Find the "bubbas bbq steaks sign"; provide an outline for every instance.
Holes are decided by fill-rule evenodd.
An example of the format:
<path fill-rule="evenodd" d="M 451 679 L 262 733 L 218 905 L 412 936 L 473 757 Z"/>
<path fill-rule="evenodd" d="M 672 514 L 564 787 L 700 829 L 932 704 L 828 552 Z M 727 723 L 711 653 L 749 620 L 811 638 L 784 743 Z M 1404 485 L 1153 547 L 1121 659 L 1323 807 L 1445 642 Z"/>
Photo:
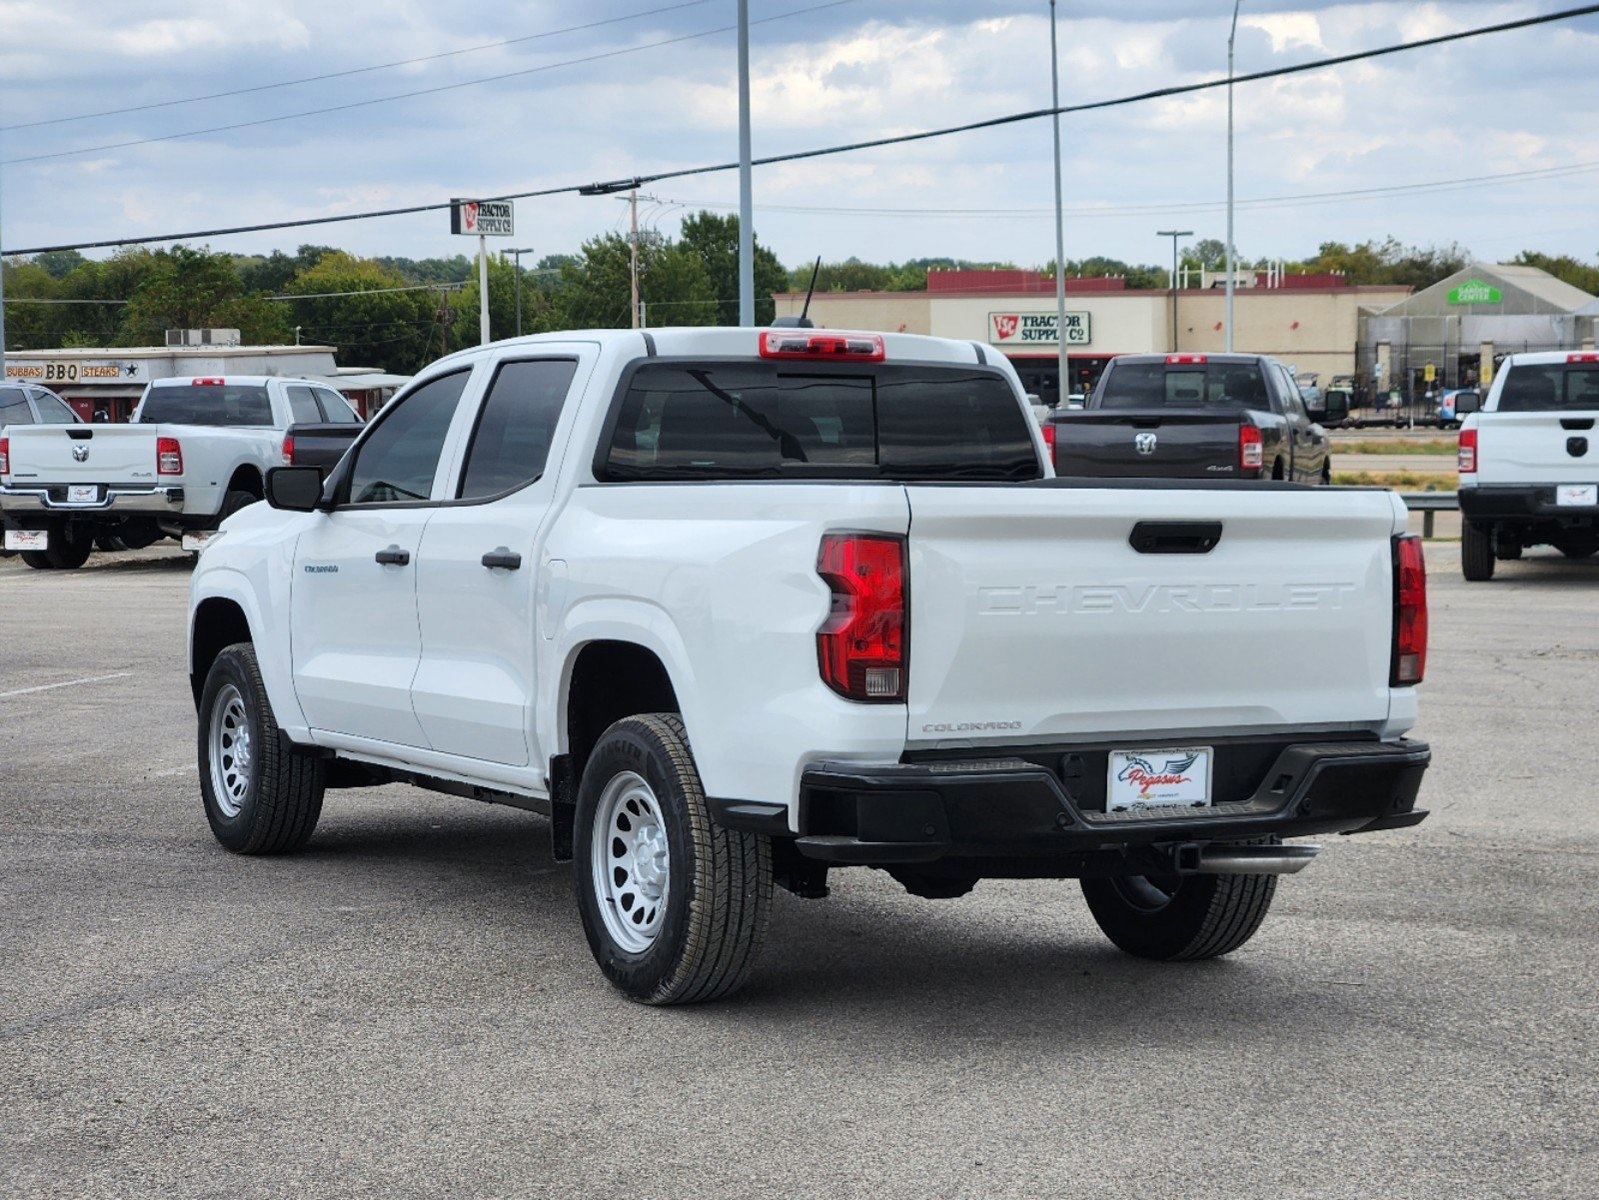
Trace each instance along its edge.
<path fill-rule="evenodd" d="M 997 345 L 1059 345 L 1057 313 L 1045 313 L 990 312 L 990 342 Z M 1066 341 L 1067 345 L 1088 345 L 1091 340 L 1090 314 L 1086 312 L 1066 312 L 1065 317 Z"/>

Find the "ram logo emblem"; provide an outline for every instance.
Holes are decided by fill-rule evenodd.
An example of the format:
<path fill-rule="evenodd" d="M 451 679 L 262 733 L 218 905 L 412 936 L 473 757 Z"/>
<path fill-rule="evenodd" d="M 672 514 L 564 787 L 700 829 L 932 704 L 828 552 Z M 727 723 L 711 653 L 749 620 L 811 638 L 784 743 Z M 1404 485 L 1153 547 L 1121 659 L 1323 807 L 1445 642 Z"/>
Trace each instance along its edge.
<path fill-rule="evenodd" d="M 81 463 L 86 461 L 89 455 L 89 446 L 73 446 L 71 450 L 72 456 L 75 461 Z"/>
<path fill-rule="evenodd" d="M 1157 435 L 1152 432 L 1140 432 L 1135 435 L 1134 442 L 1137 453 L 1144 456 L 1152 455 L 1155 451 L 1157 444 Z"/>

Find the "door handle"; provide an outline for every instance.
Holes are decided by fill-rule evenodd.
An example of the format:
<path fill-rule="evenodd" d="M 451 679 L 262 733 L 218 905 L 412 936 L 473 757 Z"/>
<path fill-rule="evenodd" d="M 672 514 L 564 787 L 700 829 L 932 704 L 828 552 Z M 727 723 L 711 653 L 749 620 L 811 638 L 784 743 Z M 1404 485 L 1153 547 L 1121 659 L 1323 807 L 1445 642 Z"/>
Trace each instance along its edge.
<path fill-rule="evenodd" d="M 375 560 L 378 564 L 404 566 L 410 562 L 410 553 L 391 543 L 389 547 L 376 553 Z"/>
<path fill-rule="evenodd" d="M 487 568 L 497 568 L 509 570 L 516 570 L 520 568 L 522 559 L 520 554 L 510 551 L 506 546 L 501 546 L 484 554 L 481 559 L 482 565 Z"/>

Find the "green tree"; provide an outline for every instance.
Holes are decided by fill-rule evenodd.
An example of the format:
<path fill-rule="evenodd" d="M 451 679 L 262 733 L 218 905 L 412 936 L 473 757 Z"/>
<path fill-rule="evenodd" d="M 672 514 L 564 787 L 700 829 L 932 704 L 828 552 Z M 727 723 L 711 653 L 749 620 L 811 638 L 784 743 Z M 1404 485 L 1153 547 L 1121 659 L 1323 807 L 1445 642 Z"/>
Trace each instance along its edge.
<path fill-rule="evenodd" d="M 683 251 L 699 258 L 707 276 L 714 299 L 715 323 L 736 326 L 739 322 L 739 219 L 736 215 L 722 216 L 702 211 L 683 221 L 679 245 Z M 761 245 L 757 236 L 753 241 L 754 320 L 757 325 L 769 325 L 775 316 L 773 294 L 788 290 L 790 279 L 774 253 Z"/>
<path fill-rule="evenodd" d="M 157 345 L 165 330 L 209 327 L 238 328 L 246 344 L 280 344 L 288 338 L 288 323 L 282 307 L 256 297 L 248 298 L 230 257 L 177 245 L 153 255 L 150 271 L 124 309 L 116 341 L 120 345 Z"/>
<path fill-rule="evenodd" d="M 569 328 L 624 328 L 630 325 L 629 240 L 617 234 L 606 234 L 584 243 L 579 261 L 561 267 L 560 285 L 552 297 L 562 326 Z M 688 252 L 662 236 L 653 233 L 641 236 L 639 252 L 640 296 L 646 307 L 646 319 L 649 325 L 707 325 L 716 321 L 716 297 L 700 256 Z"/>
<path fill-rule="evenodd" d="M 64 278 L 87 261 L 77 250 L 61 250 L 41 253 L 34 258 L 34 263 L 48 273 L 52 278 L 59 280 Z"/>
<path fill-rule="evenodd" d="M 32 260 L 12 259 L 4 261 L 5 331 L 7 348 L 20 350 L 56 347 L 60 345 L 62 312 L 71 306 L 20 302 L 27 300 L 60 299 L 56 280 L 42 267 Z"/>
<path fill-rule="evenodd" d="M 1516 265 L 1532 266 L 1545 271 L 1563 281 L 1593 295 L 1599 295 L 1599 266 L 1591 265 L 1568 255 L 1551 256 L 1537 251 L 1523 251 L 1512 261 Z"/>
<path fill-rule="evenodd" d="M 438 354 L 434 315 L 438 302 L 438 293 L 394 290 L 409 286 L 403 277 L 371 260 L 336 251 L 322 256 L 315 265 L 297 274 L 286 285 L 291 293 L 313 297 L 292 302 L 293 321 L 299 328 L 301 342 L 333 345 L 343 365 L 377 366 L 398 373 L 412 373 Z"/>
<path fill-rule="evenodd" d="M 302 244 L 293 257 L 275 249 L 267 258 L 249 258 L 236 260 L 239 275 L 246 291 L 273 293 L 281 293 L 294 277 L 314 267 L 325 257 L 338 252 L 334 247 Z"/>

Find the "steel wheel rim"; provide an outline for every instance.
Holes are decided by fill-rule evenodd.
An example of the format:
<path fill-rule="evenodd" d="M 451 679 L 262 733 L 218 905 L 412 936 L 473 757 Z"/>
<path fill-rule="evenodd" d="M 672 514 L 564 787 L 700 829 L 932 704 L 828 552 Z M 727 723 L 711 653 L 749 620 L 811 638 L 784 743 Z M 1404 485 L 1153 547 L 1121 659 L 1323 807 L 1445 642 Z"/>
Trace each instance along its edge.
<path fill-rule="evenodd" d="M 229 819 L 237 818 L 249 798 L 253 760 L 253 749 L 248 710 L 241 692 L 233 683 L 227 683 L 220 688 L 212 706 L 209 730 L 209 764 L 213 795 L 219 811 Z"/>
<path fill-rule="evenodd" d="M 664 921 L 670 886 L 670 854 L 660 806 L 648 782 L 634 772 L 621 772 L 607 783 L 596 809 L 592 831 L 591 874 L 600 914 L 610 938 L 627 953 L 643 953 L 653 945 Z"/>

